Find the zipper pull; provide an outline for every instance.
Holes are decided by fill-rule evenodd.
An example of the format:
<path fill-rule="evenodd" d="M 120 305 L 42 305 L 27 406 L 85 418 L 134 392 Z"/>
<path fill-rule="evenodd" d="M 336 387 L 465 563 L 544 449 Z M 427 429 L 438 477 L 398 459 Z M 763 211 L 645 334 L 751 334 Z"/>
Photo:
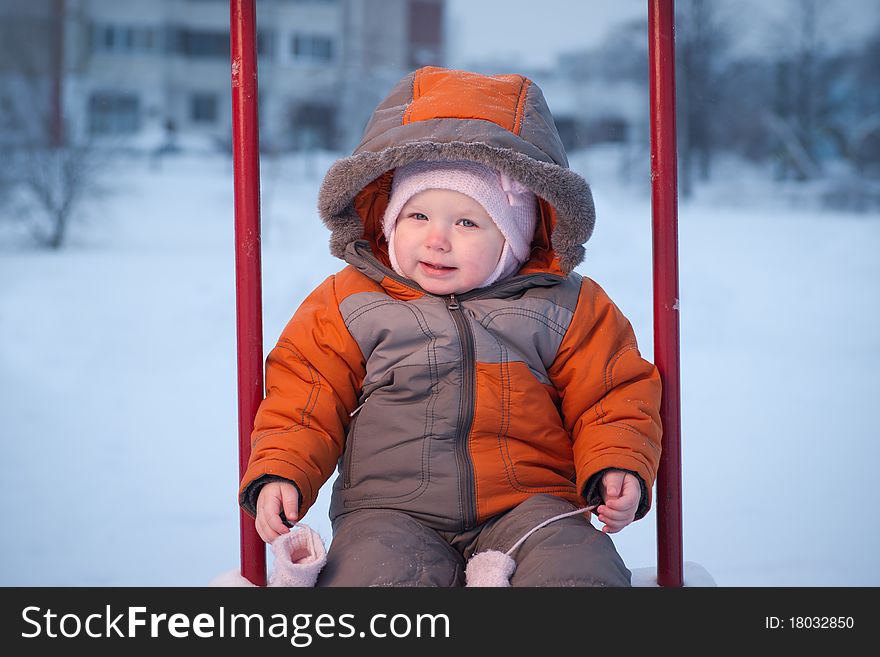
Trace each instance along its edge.
<path fill-rule="evenodd" d="M 459 305 L 455 297 L 455 293 L 449 295 L 449 297 L 448 308 L 451 310 L 455 310 L 459 309 Z"/>
<path fill-rule="evenodd" d="M 368 396 L 364 401 L 363 403 L 362 403 L 349 414 L 351 418 L 352 417 L 358 413 L 363 407 L 366 403 L 366 402 L 369 398 Z"/>

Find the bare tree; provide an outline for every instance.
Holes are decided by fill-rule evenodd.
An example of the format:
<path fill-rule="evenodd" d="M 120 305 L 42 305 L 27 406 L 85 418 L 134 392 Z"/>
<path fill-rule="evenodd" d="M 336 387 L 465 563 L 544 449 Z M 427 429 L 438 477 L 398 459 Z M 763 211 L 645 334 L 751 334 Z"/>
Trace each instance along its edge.
<path fill-rule="evenodd" d="M 847 6 L 835 0 L 790 0 L 783 7 L 786 13 L 775 25 L 774 32 L 778 39 L 772 99 L 772 115 L 764 117 L 777 145 L 778 176 L 782 179 L 792 177 L 801 181 L 816 178 L 823 174 L 823 143 L 836 140 L 834 133 L 835 117 L 841 116 L 842 107 L 834 92 L 847 72 L 840 63 L 850 64 L 852 60 L 840 55 L 841 45 L 836 43 L 837 53 L 832 51 L 831 42 L 840 34 L 839 27 L 846 16 Z M 849 89 L 846 94 L 852 95 L 855 90 Z"/>
<path fill-rule="evenodd" d="M 725 22 L 716 3 L 706 0 L 685 0 L 677 3 L 678 27 L 676 34 L 677 91 L 679 112 L 679 123 L 678 130 L 682 195 L 690 195 L 695 172 L 704 181 L 710 179 L 713 154 L 718 148 L 714 118 L 719 100 L 721 75 L 730 40 Z"/>
<path fill-rule="evenodd" d="M 851 162 L 858 173 L 863 176 L 880 177 L 880 65 L 880 22 L 874 33 L 848 63 L 847 70 L 852 76 L 852 91 L 847 97 L 849 101 L 849 112 L 840 112 L 837 131 L 840 136 L 841 150 L 847 160 Z"/>
<path fill-rule="evenodd" d="M 83 203 L 96 188 L 97 163 L 94 150 L 88 143 L 76 143 L 68 129 L 63 102 L 65 35 L 67 24 L 66 6 L 63 0 L 33 4 L 29 12 L 10 12 L 3 16 L 0 34 L 0 77 L 3 81 L 4 95 L 2 100 L 3 116 L 0 134 L 5 154 L 6 206 L 11 217 L 24 225 L 38 245 L 52 249 L 59 249 L 68 237 L 70 225 L 80 214 Z"/>
<path fill-rule="evenodd" d="M 11 159 L 15 167 L 10 200 L 19 220 L 23 222 L 37 244 L 52 249 L 59 249 L 65 243 L 72 222 L 79 217 L 83 203 L 89 196 L 98 191 L 96 176 L 97 167 L 90 148 L 69 144 L 55 148 L 38 143 L 19 146 Z"/>

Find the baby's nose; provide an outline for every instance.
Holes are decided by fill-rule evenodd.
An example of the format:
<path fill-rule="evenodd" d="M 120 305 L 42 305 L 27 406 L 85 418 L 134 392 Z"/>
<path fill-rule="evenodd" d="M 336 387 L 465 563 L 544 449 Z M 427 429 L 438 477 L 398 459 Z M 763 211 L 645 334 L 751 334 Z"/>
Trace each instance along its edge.
<path fill-rule="evenodd" d="M 431 229 L 426 237 L 426 246 L 432 249 L 439 250 L 448 250 L 450 245 L 449 238 L 445 230 L 439 227 Z"/>

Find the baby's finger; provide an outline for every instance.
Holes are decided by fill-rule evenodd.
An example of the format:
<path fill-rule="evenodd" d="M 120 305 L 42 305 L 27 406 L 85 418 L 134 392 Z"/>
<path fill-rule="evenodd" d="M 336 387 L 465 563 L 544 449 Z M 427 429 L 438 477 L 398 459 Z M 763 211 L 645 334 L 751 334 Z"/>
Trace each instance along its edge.
<path fill-rule="evenodd" d="M 268 526 L 275 534 L 274 538 L 289 531 L 289 528 L 284 523 L 280 515 L 276 514 L 272 514 L 267 517 L 266 522 Z"/>
<path fill-rule="evenodd" d="M 602 481 L 604 492 L 603 498 L 615 498 L 620 495 L 624 484 L 624 477 L 625 473 L 621 471 L 615 471 L 613 470 L 608 472 L 603 476 Z"/>
<path fill-rule="evenodd" d="M 613 534 L 626 527 L 627 523 L 622 520 L 618 520 L 613 518 L 609 518 L 604 516 L 599 516 L 599 521 L 604 525 L 602 528 L 602 533 L 607 534 Z"/>
<path fill-rule="evenodd" d="M 298 520 L 299 495 L 295 492 L 289 494 L 285 491 L 282 500 L 282 512 L 291 526 Z"/>
<path fill-rule="evenodd" d="M 629 511 L 637 508 L 639 500 L 627 497 L 620 497 L 622 498 L 610 499 L 605 502 L 605 506 L 617 511 Z"/>
<path fill-rule="evenodd" d="M 255 525 L 257 532 L 260 537 L 265 543 L 269 544 L 277 537 L 277 533 L 272 530 L 266 523 L 261 520 L 258 520 Z"/>
<path fill-rule="evenodd" d="M 601 531 L 607 534 L 615 533 L 619 531 L 626 525 L 626 523 L 610 522 L 606 522 Z"/>
<path fill-rule="evenodd" d="M 619 510 L 611 508 L 607 505 L 603 505 L 597 509 L 600 520 L 607 519 L 613 521 L 623 521 L 632 516 L 632 514 L 626 510 Z"/>

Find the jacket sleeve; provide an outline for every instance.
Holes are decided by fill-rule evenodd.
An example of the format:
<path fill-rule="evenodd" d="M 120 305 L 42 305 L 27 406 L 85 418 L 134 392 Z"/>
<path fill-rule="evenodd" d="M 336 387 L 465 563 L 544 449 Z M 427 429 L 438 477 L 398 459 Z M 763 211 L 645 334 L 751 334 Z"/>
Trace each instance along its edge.
<path fill-rule="evenodd" d="M 343 449 L 350 412 L 355 406 L 365 373 L 364 360 L 359 347 L 348 331 L 340 314 L 335 275 L 331 276 L 308 296 L 288 323 L 266 361 L 266 395 L 257 412 L 251 439 L 251 454 L 239 491 L 239 503 L 250 515 L 255 516 L 255 503 L 259 487 L 271 480 L 285 479 L 294 483 L 300 493 L 300 519 L 315 502 L 320 488 L 332 475 Z"/>
<path fill-rule="evenodd" d="M 573 317 L 548 374 L 559 392 L 563 423 L 572 436 L 578 490 L 589 503 L 595 503 L 598 479 L 607 468 L 625 470 L 637 475 L 642 486 L 642 497 L 635 518 L 641 518 L 648 512 L 660 455 L 661 429 L 659 413 L 661 385 L 658 369 L 641 357 L 630 323 L 599 285 L 584 277 Z"/>

